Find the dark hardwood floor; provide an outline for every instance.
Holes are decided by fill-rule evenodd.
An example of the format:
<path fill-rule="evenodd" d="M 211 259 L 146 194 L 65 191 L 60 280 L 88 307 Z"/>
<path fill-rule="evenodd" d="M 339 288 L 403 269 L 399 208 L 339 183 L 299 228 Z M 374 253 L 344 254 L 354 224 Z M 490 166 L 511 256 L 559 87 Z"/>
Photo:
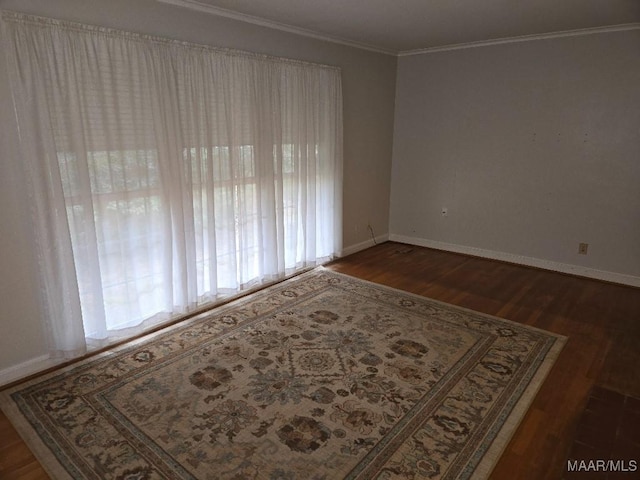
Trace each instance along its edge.
<path fill-rule="evenodd" d="M 567 477 L 567 462 L 580 420 L 594 385 L 640 399 L 640 289 L 618 285 L 451 253 L 388 242 L 331 263 L 330 269 L 453 304 L 551 331 L 567 336 L 568 340 L 561 354 L 492 474 L 491 479 L 519 480 L 556 480 Z M 0 479 L 44 479 L 48 478 L 3 414 L 0 414 Z M 639 478 L 636 472 L 617 478 Z M 640 458 L 620 458 L 625 461 L 634 460 L 640 464 Z M 606 478 L 587 475 L 583 478 Z"/>

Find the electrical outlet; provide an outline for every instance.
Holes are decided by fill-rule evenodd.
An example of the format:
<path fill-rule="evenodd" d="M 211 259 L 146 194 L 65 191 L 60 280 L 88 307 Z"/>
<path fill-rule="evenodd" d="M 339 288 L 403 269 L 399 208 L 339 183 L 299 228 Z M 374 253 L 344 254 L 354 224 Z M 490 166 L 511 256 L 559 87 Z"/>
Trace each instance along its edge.
<path fill-rule="evenodd" d="M 445 217 L 448 216 L 448 211 L 447 207 L 442 207 L 441 211 L 441 215 Z"/>
<path fill-rule="evenodd" d="M 588 244 L 586 243 L 579 243 L 578 254 L 585 255 L 587 255 L 588 248 Z"/>

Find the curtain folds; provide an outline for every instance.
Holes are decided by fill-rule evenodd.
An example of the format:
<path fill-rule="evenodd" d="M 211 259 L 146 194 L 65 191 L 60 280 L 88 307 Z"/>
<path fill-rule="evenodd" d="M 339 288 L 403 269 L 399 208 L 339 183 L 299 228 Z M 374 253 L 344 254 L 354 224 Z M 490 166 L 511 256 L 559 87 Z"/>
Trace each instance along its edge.
<path fill-rule="evenodd" d="M 73 357 L 84 350 L 86 340 L 98 342 L 137 332 L 149 325 L 248 287 L 328 260 L 341 250 L 342 134 L 340 71 L 336 68 L 219 49 L 2 11 L 1 24 L 23 156 L 22 161 L 31 183 L 25 190 L 25 199 L 31 206 L 42 288 L 53 352 Z"/>

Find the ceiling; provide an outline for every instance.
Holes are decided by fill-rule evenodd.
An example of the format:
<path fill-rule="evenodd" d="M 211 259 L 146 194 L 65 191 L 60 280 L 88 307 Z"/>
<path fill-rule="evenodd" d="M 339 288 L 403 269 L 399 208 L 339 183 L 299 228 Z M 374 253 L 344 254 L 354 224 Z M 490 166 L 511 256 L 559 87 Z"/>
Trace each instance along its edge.
<path fill-rule="evenodd" d="M 306 35 L 318 37 L 392 54 L 405 54 L 437 48 L 477 43 L 494 43 L 526 36 L 545 36 L 587 30 L 640 28 L 640 0 L 376 0 L 160 0 L 160 1 Z"/>

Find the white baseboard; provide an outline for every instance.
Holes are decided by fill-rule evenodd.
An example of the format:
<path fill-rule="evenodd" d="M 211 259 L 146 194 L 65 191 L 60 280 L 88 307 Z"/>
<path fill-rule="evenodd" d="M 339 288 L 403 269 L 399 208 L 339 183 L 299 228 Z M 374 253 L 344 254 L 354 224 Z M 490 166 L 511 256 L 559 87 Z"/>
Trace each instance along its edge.
<path fill-rule="evenodd" d="M 377 244 L 385 242 L 389 240 L 389 234 L 384 234 L 375 237 L 375 243 L 373 238 L 368 240 L 345 248 L 339 253 L 338 257 L 343 257 L 357 252 L 371 247 Z"/>
<path fill-rule="evenodd" d="M 594 269 L 586 267 L 562 263 L 525 256 L 494 251 L 419 238 L 394 234 L 390 234 L 388 238 L 392 241 L 457 253 L 464 254 L 522 265 L 563 273 L 621 284 L 636 287 L 640 287 L 640 277 L 624 274 Z"/>
<path fill-rule="evenodd" d="M 63 359 L 54 360 L 50 358 L 49 355 L 43 355 L 9 367 L 4 369 L 0 370 L 0 387 L 33 374 L 40 372 L 56 365 L 66 360 Z"/>
<path fill-rule="evenodd" d="M 589 278 L 636 287 L 640 287 L 640 277 L 595 269 L 518 255 L 453 244 L 425 239 L 394 234 L 384 234 L 375 237 L 375 241 L 371 239 L 345 248 L 340 252 L 339 257 L 343 257 L 371 247 L 378 243 L 382 243 L 388 240 L 413 245 L 496 260 Z M 47 355 L 43 355 L 4 369 L 0 370 L 0 387 L 9 383 L 39 372 L 65 361 L 61 359 L 52 359 Z"/>

